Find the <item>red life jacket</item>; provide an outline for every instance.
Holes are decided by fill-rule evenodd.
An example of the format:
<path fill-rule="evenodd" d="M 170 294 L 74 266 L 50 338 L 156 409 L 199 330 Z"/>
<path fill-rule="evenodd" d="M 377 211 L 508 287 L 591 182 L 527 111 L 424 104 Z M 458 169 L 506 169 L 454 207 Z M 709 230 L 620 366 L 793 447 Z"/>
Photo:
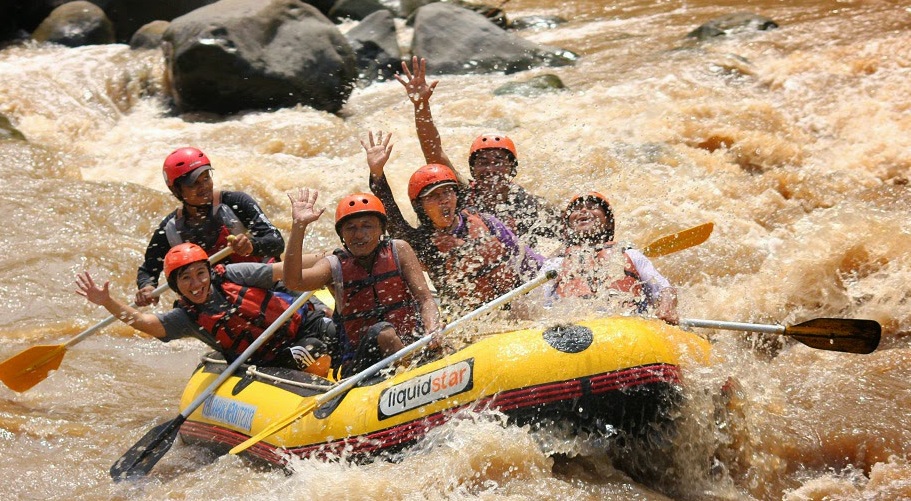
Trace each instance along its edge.
<path fill-rule="evenodd" d="M 393 239 L 380 241 L 372 271 L 367 270 L 346 249 L 337 249 L 329 258 L 333 279 L 332 291 L 335 301 L 335 308 L 352 350 L 356 349 L 362 337 L 371 326 L 380 321 L 390 322 L 400 336 L 409 336 L 418 326 L 417 304 L 401 272 L 401 267 Z"/>
<path fill-rule="evenodd" d="M 216 264 L 213 268 L 211 285 L 223 295 L 228 303 L 215 311 L 211 304 L 197 305 L 181 298 L 178 304 L 190 317 L 213 337 L 228 359 L 232 359 L 237 357 L 265 331 L 290 305 L 287 301 L 275 295 L 272 291 L 255 287 L 242 286 L 225 279 L 225 266 Z M 286 347 L 290 347 L 297 338 L 298 330 L 303 320 L 299 312 L 295 312 L 287 322 L 275 332 L 271 339 L 258 349 L 251 358 L 251 363 L 268 363 Z"/>
<path fill-rule="evenodd" d="M 501 242 L 478 213 L 464 209 L 461 213 L 467 226 L 467 234 L 464 245 L 451 249 L 442 264 L 441 285 L 461 300 L 460 309 L 472 309 L 510 291 L 520 284 L 520 278 L 512 261 L 513 254 L 505 244 Z"/>
<path fill-rule="evenodd" d="M 221 203 L 221 192 L 216 190 L 213 194 L 213 202 L 209 219 L 204 223 L 217 233 L 215 241 L 210 245 L 200 245 L 206 252 L 210 256 L 228 246 L 228 235 L 236 235 L 244 233 L 247 229 L 229 206 Z M 176 246 L 185 241 L 186 222 L 183 212 L 183 207 L 179 207 L 176 212 L 175 217 L 170 219 L 166 224 L 164 230 L 171 246 Z M 274 261 L 273 257 L 264 258 L 260 256 L 241 256 L 233 253 L 227 258 L 227 262 L 260 262 L 269 263 Z"/>
<path fill-rule="evenodd" d="M 565 250 L 560 272 L 558 276 L 555 290 L 557 295 L 561 297 L 578 297 L 589 298 L 595 296 L 600 290 L 611 289 L 632 294 L 634 304 L 629 305 L 638 308 L 644 301 L 644 293 L 639 275 L 630 257 L 619 247 L 610 242 L 600 249 L 594 249 L 590 247 L 576 246 L 569 247 Z M 604 274 L 609 270 L 609 263 L 617 258 L 618 251 L 624 257 L 624 277 L 613 280 Z"/>

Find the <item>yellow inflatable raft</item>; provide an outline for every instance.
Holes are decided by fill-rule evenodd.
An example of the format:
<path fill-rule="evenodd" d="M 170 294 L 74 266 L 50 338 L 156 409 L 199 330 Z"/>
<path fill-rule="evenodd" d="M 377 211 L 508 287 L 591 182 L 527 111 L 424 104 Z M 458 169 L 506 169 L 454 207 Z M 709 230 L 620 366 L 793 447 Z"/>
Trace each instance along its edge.
<path fill-rule="evenodd" d="M 497 408 L 517 424 L 565 422 L 583 429 L 607 425 L 633 434 L 646 424 L 660 420 L 677 401 L 681 387 L 681 365 L 687 363 L 708 364 L 710 345 L 704 339 L 659 321 L 632 317 L 614 317 L 492 335 L 443 358 L 392 377 L 373 377 L 242 453 L 255 461 L 283 465 L 288 453 L 303 457 L 342 454 L 349 458 L 396 451 L 417 441 L 430 429 L 449 420 L 458 410 Z M 181 425 L 181 437 L 187 443 L 207 446 L 221 455 L 333 386 L 330 381 L 301 372 L 275 368 L 259 368 L 230 378 Z M 181 401 L 182 410 L 209 386 L 226 366 L 223 362 L 209 361 L 202 363 L 188 383 Z"/>

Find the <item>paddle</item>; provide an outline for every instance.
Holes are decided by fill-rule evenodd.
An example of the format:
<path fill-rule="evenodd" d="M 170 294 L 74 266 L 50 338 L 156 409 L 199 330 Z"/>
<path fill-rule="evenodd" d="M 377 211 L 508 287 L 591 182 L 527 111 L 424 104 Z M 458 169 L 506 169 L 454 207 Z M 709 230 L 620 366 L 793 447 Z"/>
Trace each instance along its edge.
<path fill-rule="evenodd" d="M 29 348 L 15 355 L 0 363 L 0 378 L 6 386 L 17 392 L 24 392 L 47 378 L 50 371 L 58 369 L 67 349 L 112 323 L 116 320 L 116 316 L 111 315 L 61 345 L 40 345 Z M 208 258 L 211 263 L 215 263 L 229 256 L 234 250 L 230 247 L 226 247 Z M 162 284 L 151 292 L 152 296 L 157 297 L 170 288 L 167 284 Z M 131 303 L 130 307 L 135 307 L 136 303 Z"/>
<path fill-rule="evenodd" d="M 818 318 L 790 326 L 763 324 L 755 324 L 695 319 L 680 319 L 680 326 L 699 327 L 776 334 L 791 337 L 806 345 L 817 349 L 850 353 L 865 354 L 873 352 L 878 346 L 881 335 L 881 325 L 874 320 L 855 319 Z"/>
<path fill-rule="evenodd" d="M 286 416 L 273 423 L 255 435 L 230 450 L 230 454 L 237 454 L 243 451 L 283 429 L 302 417 L 314 411 L 327 402 L 345 393 L 367 378 L 391 364 L 429 344 L 435 334 L 431 333 L 367 368 L 357 374 L 338 383 L 327 392 L 299 407 Z M 500 306 L 556 277 L 556 272 L 552 270 L 483 305 L 466 315 L 446 326 L 438 335 L 443 336 L 462 324 L 471 320 L 495 308 Z"/>
<path fill-rule="evenodd" d="M 713 231 L 714 224 L 711 222 L 697 226 L 657 239 L 646 246 L 642 251 L 645 256 L 651 258 L 665 255 L 698 245 L 707 240 Z"/>
<path fill-rule="evenodd" d="M 136 478 L 147 474 L 171 447 L 183 422 L 200 406 L 261 346 L 270 339 L 275 332 L 313 295 L 312 291 L 301 295 L 233 362 L 194 400 L 175 419 L 157 426 L 148 432 L 111 467 L 110 474 L 115 481 Z"/>

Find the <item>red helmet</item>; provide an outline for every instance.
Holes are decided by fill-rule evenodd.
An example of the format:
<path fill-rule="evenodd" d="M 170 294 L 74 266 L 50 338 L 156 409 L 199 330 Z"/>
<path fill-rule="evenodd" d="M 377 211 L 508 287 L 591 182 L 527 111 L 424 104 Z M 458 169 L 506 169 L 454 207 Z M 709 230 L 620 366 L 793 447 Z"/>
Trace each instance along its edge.
<path fill-rule="evenodd" d="M 495 133 L 489 133 L 478 136 L 471 145 L 469 155 L 469 165 L 473 166 L 475 161 L 476 153 L 485 149 L 504 149 L 510 153 L 515 164 L 518 165 L 517 154 L 517 150 L 513 141 L 504 135 Z"/>
<path fill-rule="evenodd" d="M 430 188 L 442 185 L 457 185 L 458 183 L 456 176 L 450 168 L 441 164 L 427 164 L 415 171 L 412 175 L 409 182 L 408 191 L 409 198 L 413 203 Z"/>
<path fill-rule="evenodd" d="M 196 262 L 208 260 L 208 254 L 199 246 L 192 243 L 181 243 L 169 249 L 164 259 L 164 273 L 169 279 L 172 273 L 182 267 Z"/>
<path fill-rule="evenodd" d="M 174 151 L 165 159 L 163 167 L 163 176 L 167 186 L 173 189 L 175 181 L 179 178 L 195 170 L 200 167 L 209 166 L 210 162 L 206 155 L 199 149 L 191 147 L 184 147 Z"/>
<path fill-rule="evenodd" d="M 387 220 L 386 212 L 383 204 L 375 195 L 367 193 L 355 193 L 342 198 L 337 205 L 335 220 L 337 234 L 341 235 L 340 226 L 343 220 L 354 215 L 371 214 L 377 215 L 380 219 L 385 228 Z"/>

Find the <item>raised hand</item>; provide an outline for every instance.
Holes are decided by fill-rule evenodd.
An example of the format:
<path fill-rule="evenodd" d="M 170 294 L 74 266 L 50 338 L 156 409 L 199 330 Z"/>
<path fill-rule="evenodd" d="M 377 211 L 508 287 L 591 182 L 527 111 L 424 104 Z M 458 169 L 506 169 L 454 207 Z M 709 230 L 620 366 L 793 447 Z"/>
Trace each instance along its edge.
<path fill-rule="evenodd" d="M 393 146 L 390 142 L 391 138 L 391 133 L 385 135 L 385 140 L 383 131 L 377 131 L 376 141 L 374 137 L 372 130 L 368 135 L 369 143 L 362 140 L 360 141 L 366 152 L 368 165 L 370 170 L 371 176 L 378 177 L 382 177 L 384 173 L 384 167 L 390 156 Z"/>
<path fill-rule="evenodd" d="M 103 305 L 110 299 L 109 286 L 109 282 L 105 282 L 102 287 L 97 286 L 88 272 L 84 272 L 81 274 L 77 275 L 76 283 L 78 288 L 75 292 L 84 297 L 93 304 L 99 305 Z"/>
<path fill-rule="evenodd" d="M 412 61 L 413 73 L 409 69 L 405 61 L 402 62 L 402 73 L 404 77 L 400 74 L 396 74 L 395 78 L 405 87 L 407 95 L 413 104 L 417 105 L 428 102 L 435 88 L 439 81 L 435 80 L 428 84 L 426 78 L 426 59 L 413 56 Z"/>
<path fill-rule="evenodd" d="M 314 207 L 318 197 L 318 191 L 314 189 L 304 188 L 300 188 L 296 198 L 289 193 L 288 196 L 292 205 L 292 220 L 295 225 L 305 226 L 315 221 L 325 212 L 325 208 L 317 209 Z"/>

